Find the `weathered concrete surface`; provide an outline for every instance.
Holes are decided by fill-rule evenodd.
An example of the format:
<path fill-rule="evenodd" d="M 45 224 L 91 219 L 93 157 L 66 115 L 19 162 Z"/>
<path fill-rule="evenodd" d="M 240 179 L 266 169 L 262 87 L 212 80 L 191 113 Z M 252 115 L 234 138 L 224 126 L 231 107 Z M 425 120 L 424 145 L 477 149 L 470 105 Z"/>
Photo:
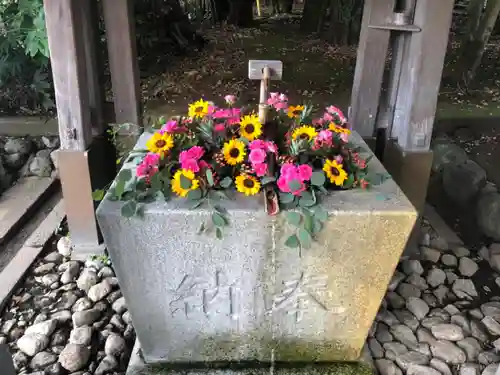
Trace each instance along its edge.
<path fill-rule="evenodd" d="M 230 226 L 225 229 L 223 240 L 197 233 L 200 224 L 210 218 L 211 211 L 204 208 L 189 210 L 184 199 L 148 204 L 143 218 L 123 219 L 120 214 L 121 202 L 103 201 L 98 210 L 98 219 L 147 362 L 187 362 L 252 360 L 265 361 L 320 361 L 357 360 L 368 332 L 416 218 L 416 210 L 391 179 L 367 191 L 358 190 L 334 192 L 323 204 L 331 216 L 311 249 L 288 249 L 283 243 L 294 229 L 284 222 L 284 215 L 273 217 L 267 216 L 259 199 L 249 199 L 238 195 L 224 204 L 230 215 Z M 370 164 L 372 173 L 384 171 L 380 163 L 374 159 Z M 143 135 L 138 147 L 143 148 L 147 135 Z M 356 134 L 354 142 L 363 142 Z"/>
<path fill-rule="evenodd" d="M 178 366 L 178 368 L 164 368 L 148 365 L 143 361 L 139 343 L 136 341 L 127 370 L 125 375 L 267 375 L 271 374 L 282 375 L 371 375 L 374 373 L 369 351 L 368 350 L 358 362 L 348 363 L 331 363 L 327 365 L 312 365 L 312 364 L 294 367 L 287 366 L 285 367 L 281 364 L 275 364 L 271 370 L 271 364 L 260 364 L 258 368 L 255 363 L 253 367 L 249 364 L 241 365 L 237 368 L 217 368 L 213 366 L 209 369 L 207 364 L 204 368 L 193 369 L 188 366 Z"/>

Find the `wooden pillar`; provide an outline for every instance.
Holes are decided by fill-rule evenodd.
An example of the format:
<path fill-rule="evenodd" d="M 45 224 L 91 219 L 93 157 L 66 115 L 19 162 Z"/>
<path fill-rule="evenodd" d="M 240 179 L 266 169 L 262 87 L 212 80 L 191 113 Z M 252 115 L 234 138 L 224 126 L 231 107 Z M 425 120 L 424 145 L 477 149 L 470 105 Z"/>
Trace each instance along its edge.
<path fill-rule="evenodd" d="M 70 236 L 74 247 L 74 255 L 95 253 L 99 246 L 96 222 L 91 191 L 89 166 L 87 159 L 87 149 L 92 141 L 92 118 L 91 103 L 97 104 L 97 96 L 90 98 L 91 93 L 96 93 L 96 87 L 88 75 L 97 68 L 88 66 L 90 46 L 85 45 L 87 28 L 89 23 L 88 12 L 84 10 L 89 0 L 44 0 L 44 7 L 53 78 L 54 82 L 61 148 L 57 155 L 59 172 Z"/>
<path fill-rule="evenodd" d="M 108 48 L 108 53 L 113 91 L 116 120 L 117 123 L 130 123 L 142 125 L 141 119 L 140 88 L 138 64 L 136 48 L 135 28 L 135 24 L 132 0 L 102 0 L 105 23 Z"/>
<path fill-rule="evenodd" d="M 84 151 L 92 141 L 91 120 L 91 115 L 87 85 L 87 73 L 85 63 L 84 37 L 82 31 L 83 20 L 82 19 L 78 0 L 44 0 L 44 6 L 52 72 L 55 91 L 55 95 L 61 144 L 61 148 Z"/>
<path fill-rule="evenodd" d="M 386 24 L 391 23 L 394 9 L 395 0 L 365 0 L 360 37 L 357 53 L 357 59 L 353 84 L 351 100 L 351 105 L 349 113 L 349 122 L 353 129 L 359 133 L 362 137 L 373 137 L 375 130 L 375 123 L 378 110 L 381 88 L 389 43 L 390 31 L 385 29 L 376 29 L 369 26 Z"/>

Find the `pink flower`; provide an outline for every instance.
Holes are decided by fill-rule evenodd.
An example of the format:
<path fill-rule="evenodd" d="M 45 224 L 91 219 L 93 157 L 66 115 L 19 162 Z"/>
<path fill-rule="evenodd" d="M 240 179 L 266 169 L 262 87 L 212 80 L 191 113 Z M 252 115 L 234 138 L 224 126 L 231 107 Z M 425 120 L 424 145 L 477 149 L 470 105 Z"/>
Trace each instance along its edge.
<path fill-rule="evenodd" d="M 270 96 L 267 101 L 267 104 L 272 106 L 277 110 L 283 110 L 287 108 L 288 106 L 288 99 L 286 95 L 274 92 L 275 93 L 270 93 Z"/>
<path fill-rule="evenodd" d="M 298 176 L 301 181 L 308 181 L 311 179 L 312 175 L 312 169 L 309 165 L 305 164 L 301 164 L 303 165 L 298 166 L 297 171 Z"/>
<path fill-rule="evenodd" d="M 276 145 L 275 143 L 271 141 L 267 141 L 266 143 L 266 147 L 267 151 L 273 153 L 277 154 L 278 150 Z"/>
<path fill-rule="evenodd" d="M 231 106 L 232 105 L 236 102 L 237 99 L 235 95 L 226 95 L 224 98 L 225 102 L 229 105 Z"/>
<path fill-rule="evenodd" d="M 179 160 L 183 169 L 187 169 L 192 171 L 196 173 L 200 171 L 200 166 L 198 162 L 204 154 L 204 149 L 199 146 L 193 146 L 188 150 L 182 151 L 179 156 Z"/>
<path fill-rule="evenodd" d="M 162 130 L 163 130 L 168 133 L 173 133 L 180 129 L 176 120 L 170 120 L 163 126 Z"/>
<path fill-rule="evenodd" d="M 347 143 L 349 139 L 349 134 L 345 133 L 341 133 L 340 135 L 340 139 L 345 143 Z"/>
<path fill-rule="evenodd" d="M 259 164 L 264 162 L 266 158 L 266 151 L 265 153 L 264 149 L 258 148 L 250 151 L 249 157 L 249 161 L 253 164 Z"/>
<path fill-rule="evenodd" d="M 266 174 L 268 169 L 268 165 L 265 163 L 254 163 L 256 164 L 252 164 L 253 169 L 257 176 L 261 177 L 265 175 Z"/>
<path fill-rule="evenodd" d="M 214 131 L 217 132 L 223 132 L 225 130 L 225 126 L 224 123 L 219 123 L 214 125 Z"/>
<path fill-rule="evenodd" d="M 331 122 L 334 121 L 334 117 L 330 114 L 331 113 L 325 112 L 323 116 L 323 120 L 327 122 Z"/>
<path fill-rule="evenodd" d="M 262 149 L 266 148 L 266 144 L 265 141 L 259 139 L 252 141 L 249 145 L 249 149 L 251 150 Z"/>
<path fill-rule="evenodd" d="M 289 101 L 288 100 L 288 97 L 284 94 L 279 94 L 279 97 L 278 97 L 280 101 L 285 102 Z"/>
<path fill-rule="evenodd" d="M 274 107 L 277 110 L 284 110 L 288 108 L 288 102 L 279 102 L 275 104 Z"/>
<path fill-rule="evenodd" d="M 144 177 L 148 180 L 155 174 L 157 173 L 159 169 L 158 165 L 161 157 L 157 154 L 152 153 L 148 153 L 137 167 L 136 172 L 137 177 Z"/>
<path fill-rule="evenodd" d="M 206 161 L 202 160 L 201 159 L 198 163 L 200 168 L 204 169 L 209 167 L 209 165 Z"/>
<path fill-rule="evenodd" d="M 280 175 L 285 177 L 287 180 L 293 178 L 296 174 L 296 166 L 290 163 L 286 163 L 284 164 L 283 164 L 280 171 Z"/>
<path fill-rule="evenodd" d="M 317 139 L 320 141 L 331 144 L 333 137 L 333 133 L 329 130 L 321 130 L 318 135 L 316 139 Z"/>
<path fill-rule="evenodd" d="M 340 155 L 336 155 L 338 156 L 335 156 L 334 160 L 339 164 L 342 164 L 343 162 L 343 157 Z"/>
<path fill-rule="evenodd" d="M 342 125 L 346 123 L 347 121 L 347 120 L 342 111 L 338 108 L 332 105 L 326 108 L 327 112 L 335 116 Z"/>

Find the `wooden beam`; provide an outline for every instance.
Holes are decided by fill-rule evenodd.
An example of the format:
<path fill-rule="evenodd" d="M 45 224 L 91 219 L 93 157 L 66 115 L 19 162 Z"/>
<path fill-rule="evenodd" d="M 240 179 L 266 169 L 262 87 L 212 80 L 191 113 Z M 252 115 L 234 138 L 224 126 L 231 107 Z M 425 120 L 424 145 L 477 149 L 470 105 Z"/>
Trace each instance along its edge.
<path fill-rule="evenodd" d="M 99 39 L 99 19 L 98 4 L 97 0 L 79 0 L 78 4 L 79 6 L 80 16 L 82 20 L 85 55 L 87 75 L 87 87 L 89 98 L 89 104 L 91 111 L 91 117 L 92 125 L 97 133 L 102 133 L 106 127 L 103 118 L 103 102 L 105 95 L 103 81 L 103 76 L 104 70 L 102 54 Z"/>
<path fill-rule="evenodd" d="M 79 0 L 44 0 L 45 16 L 53 79 L 54 83 L 61 147 L 65 149 L 85 150 L 92 140 L 91 118 L 87 87 L 87 74 L 85 66 L 85 56 L 84 39 L 82 31 L 82 20 L 78 4 Z"/>
<path fill-rule="evenodd" d="M 108 53 L 113 91 L 116 120 L 117 123 L 132 123 L 142 125 L 141 118 L 140 91 L 139 72 L 136 48 L 135 29 L 135 24 L 132 0 L 102 0 L 103 11 L 105 20 L 108 49 Z"/>
<path fill-rule="evenodd" d="M 349 117 L 349 122 L 353 128 L 363 137 L 370 137 L 374 135 L 375 129 L 375 123 L 379 105 L 380 95 L 389 42 L 390 34 L 389 30 L 376 29 L 370 28 L 370 25 L 380 25 L 392 22 L 395 0 L 365 0 L 360 37 L 357 53 L 357 59 L 353 84 L 351 100 L 351 107 Z"/>
<path fill-rule="evenodd" d="M 413 34 L 407 43 L 400 82 L 399 93 L 396 103 L 396 113 L 393 124 L 392 137 L 397 138 L 399 146 L 406 151 L 429 151 L 444 61 L 447 50 L 447 45 L 453 10 L 454 0 L 417 0 L 414 18 L 414 24 L 422 28 L 422 32 Z"/>

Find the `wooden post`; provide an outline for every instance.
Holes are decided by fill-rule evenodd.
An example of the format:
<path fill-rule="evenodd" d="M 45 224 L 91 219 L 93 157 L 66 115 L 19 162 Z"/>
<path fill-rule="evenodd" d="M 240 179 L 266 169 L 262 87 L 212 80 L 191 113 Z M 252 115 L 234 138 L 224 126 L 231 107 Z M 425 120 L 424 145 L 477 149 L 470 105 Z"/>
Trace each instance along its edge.
<path fill-rule="evenodd" d="M 142 125 L 141 116 L 139 72 L 136 49 L 135 28 L 135 24 L 132 0 L 102 0 L 105 23 L 108 48 L 108 53 L 113 91 L 116 120 L 117 123 L 130 123 Z"/>
<path fill-rule="evenodd" d="M 365 0 L 360 37 L 357 53 L 357 60 L 353 84 L 351 100 L 351 107 L 349 113 L 349 122 L 353 129 L 359 133 L 362 137 L 373 137 L 375 130 L 375 122 L 378 109 L 384 70 L 386 61 L 390 35 L 389 30 L 371 28 L 370 25 L 381 25 L 391 23 L 393 15 L 395 0 Z"/>
<path fill-rule="evenodd" d="M 451 23 L 454 0 L 417 0 L 414 18 L 414 24 L 422 28 L 421 32 L 413 34 L 406 45 L 405 57 L 400 82 L 399 93 L 396 103 L 397 112 L 393 122 L 392 137 L 397 138 L 397 142 L 404 151 L 425 151 L 429 150 L 435 116 L 444 60 L 447 49 L 449 31 Z"/>
<path fill-rule="evenodd" d="M 44 6 L 52 72 L 54 83 L 60 137 L 61 141 L 61 148 L 85 151 L 92 139 L 90 107 L 87 88 L 87 73 L 85 65 L 86 59 L 82 29 L 83 22 L 79 6 L 79 0 L 44 0 Z"/>

